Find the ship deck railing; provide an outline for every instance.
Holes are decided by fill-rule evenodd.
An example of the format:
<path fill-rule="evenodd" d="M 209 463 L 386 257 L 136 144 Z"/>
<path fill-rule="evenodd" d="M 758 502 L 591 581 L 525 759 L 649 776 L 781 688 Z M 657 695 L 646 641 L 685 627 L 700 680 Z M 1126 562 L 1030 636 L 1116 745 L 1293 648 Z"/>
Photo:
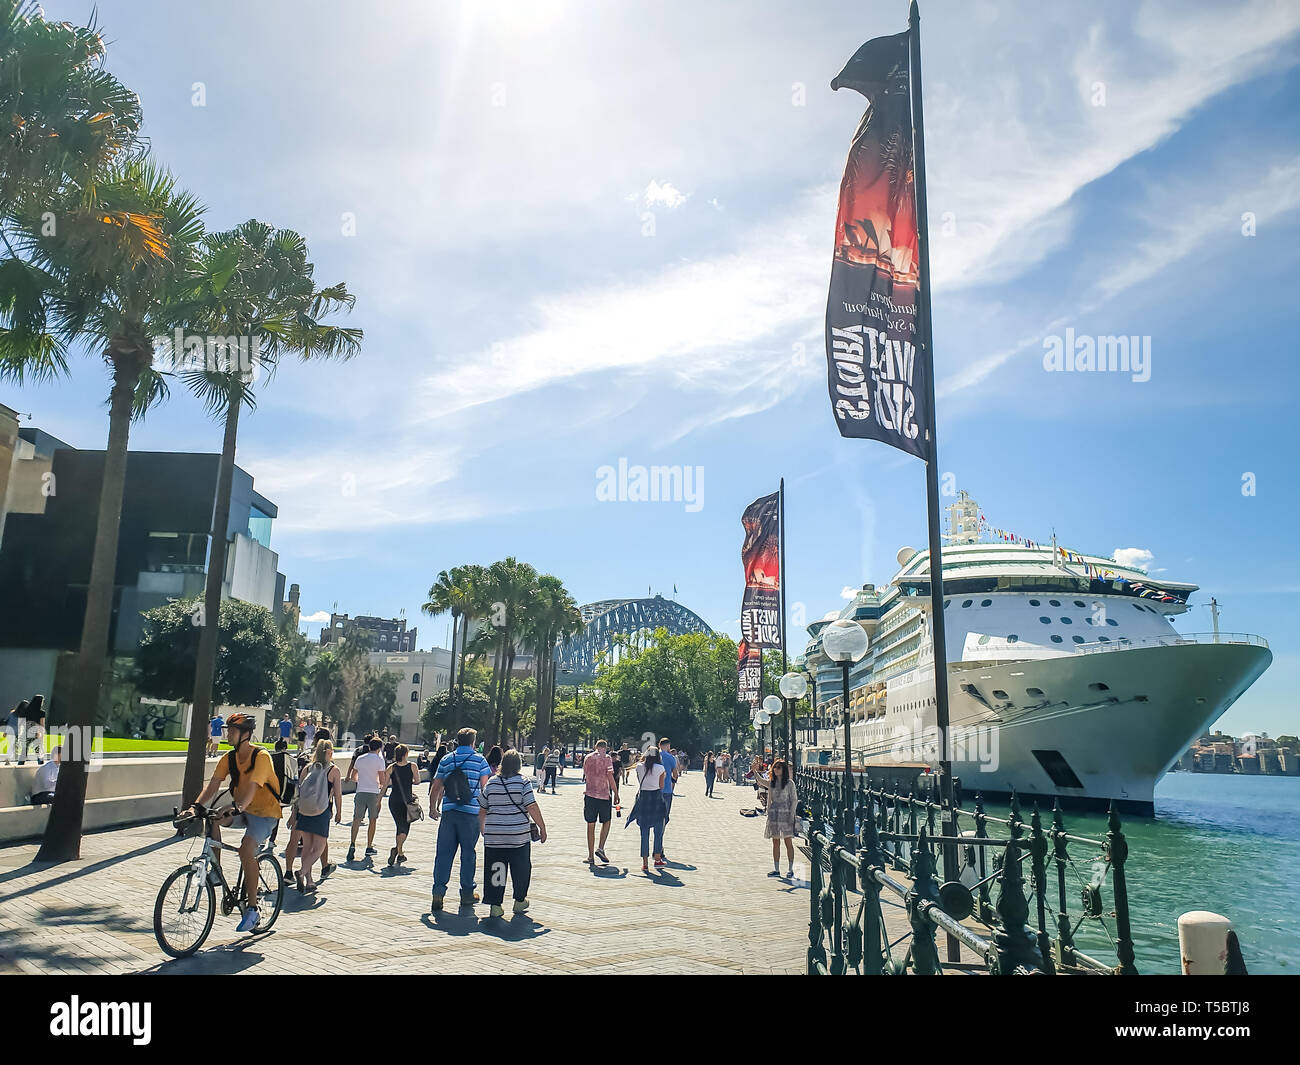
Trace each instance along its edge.
<path fill-rule="evenodd" d="M 1266 649 L 1270 646 L 1263 636 L 1253 634 L 1220 632 L 1216 633 L 1180 633 L 1168 635 L 1133 638 L 1121 637 L 1105 641 L 1097 641 L 1081 644 L 1074 648 L 1071 653 L 1078 654 L 1103 653 L 1137 648 L 1221 644 L 1257 646 Z"/>

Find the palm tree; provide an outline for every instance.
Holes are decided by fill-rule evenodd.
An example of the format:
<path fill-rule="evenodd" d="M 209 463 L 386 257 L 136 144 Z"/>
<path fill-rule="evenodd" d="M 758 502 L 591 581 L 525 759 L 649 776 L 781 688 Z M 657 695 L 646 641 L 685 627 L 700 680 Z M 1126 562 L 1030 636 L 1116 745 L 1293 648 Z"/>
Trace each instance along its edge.
<path fill-rule="evenodd" d="M 194 331 L 237 342 L 242 338 L 247 354 L 257 345 L 253 363 L 238 365 L 231 347 L 207 346 L 200 366 L 186 364 L 180 375 L 213 415 L 224 420 L 223 448 L 219 467 L 205 593 L 204 619 L 218 617 L 225 569 L 231 494 L 239 417 L 242 406 L 255 407 L 253 384 L 258 369 L 273 372 L 282 354 L 295 350 L 302 358 L 350 358 L 360 350 L 362 331 L 324 323 L 321 319 L 338 310 L 351 309 L 354 299 L 342 283 L 317 290 L 305 240 L 298 234 L 251 219 L 235 229 L 206 237 L 198 263 L 190 310 Z M 200 634 L 182 801 L 192 801 L 202 788 L 205 760 L 203 732 L 210 713 L 218 643 L 217 626 L 203 624 Z"/>
<path fill-rule="evenodd" d="M 125 154 L 134 145 L 142 120 L 138 96 L 101 68 L 106 50 L 97 28 L 46 21 L 38 5 L 24 0 L 0 0 L 0 116 L 0 223 L 17 204 L 43 199 L 46 193 L 69 180 L 84 187 L 90 177 Z"/>
<path fill-rule="evenodd" d="M 449 611 L 453 622 L 451 641 L 451 661 L 448 690 L 454 692 L 456 685 L 456 651 L 458 624 L 461 618 L 465 616 L 467 629 L 472 600 L 472 582 L 474 571 L 480 567 L 459 566 L 440 572 L 428 595 L 428 600 L 421 608 L 424 613 L 434 618 Z"/>
<path fill-rule="evenodd" d="M 79 653 L 69 693 L 66 721 L 71 726 L 91 726 L 95 722 L 105 655 L 108 649 L 120 518 L 131 420 L 155 394 L 147 385 L 156 336 L 167 334 L 177 321 L 177 310 L 190 270 L 193 251 L 202 234 L 201 207 L 168 173 L 141 154 L 114 166 L 90 183 L 65 183 L 41 205 L 23 204 L 11 214 L 14 254 L 0 274 L 0 374 L 21 379 L 27 373 L 50 377 L 66 371 L 67 346 L 78 342 L 101 356 L 111 375 L 109 429 L 91 569 Z M 38 860 L 55 861 L 78 858 L 85 786 L 85 762 L 69 761 L 60 777 Z"/>
<path fill-rule="evenodd" d="M 537 711 L 535 719 L 534 746 L 538 748 L 549 739 L 554 706 L 553 691 L 556 664 L 555 655 L 558 644 L 581 631 L 583 623 L 577 605 L 558 578 L 548 574 L 538 577 L 536 594 L 525 624 L 525 642 L 535 656 L 537 679 Z"/>
<path fill-rule="evenodd" d="M 511 672 L 525 617 L 538 588 L 538 573 L 533 567 L 510 556 L 488 567 L 486 592 L 491 595 L 489 620 L 495 630 L 497 638 L 496 683 L 494 692 L 495 710 L 492 737 L 494 742 L 500 742 L 505 703 L 509 698 Z"/>

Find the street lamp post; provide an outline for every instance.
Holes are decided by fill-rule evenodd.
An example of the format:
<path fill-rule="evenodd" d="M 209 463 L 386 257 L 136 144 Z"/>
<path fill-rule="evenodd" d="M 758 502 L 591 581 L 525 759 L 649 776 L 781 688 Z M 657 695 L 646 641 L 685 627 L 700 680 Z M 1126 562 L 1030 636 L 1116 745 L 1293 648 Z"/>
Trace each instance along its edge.
<path fill-rule="evenodd" d="M 868 647 L 867 633 L 855 622 L 838 618 L 822 631 L 822 644 L 824 653 L 832 660 L 840 664 L 842 672 L 842 707 L 844 726 L 844 747 L 846 796 L 852 790 L 851 724 L 849 711 L 850 697 L 850 672 L 852 664 L 864 656 Z M 846 826 L 846 831 L 851 831 L 853 826 Z"/>
<path fill-rule="evenodd" d="M 763 699 L 763 708 L 767 713 L 771 722 L 771 740 L 773 751 L 773 761 L 775 761 L 777 753 L 776 720 L 782 713 L 784 706 L 781 698 L 776 695 L 769 695 Z"/>
<path fill-rule="evenodd" d="M 807 682 L 802 673 L 796 672 L 788 672 L 780 678 L 779 687 L 782 696 L 786 701 L 786 706 L 788 711 L 787 724 L 787 758 L 791 757 L 793 740 L 792 734 L 794 709 L 798 701 L 807 691 Z"/>

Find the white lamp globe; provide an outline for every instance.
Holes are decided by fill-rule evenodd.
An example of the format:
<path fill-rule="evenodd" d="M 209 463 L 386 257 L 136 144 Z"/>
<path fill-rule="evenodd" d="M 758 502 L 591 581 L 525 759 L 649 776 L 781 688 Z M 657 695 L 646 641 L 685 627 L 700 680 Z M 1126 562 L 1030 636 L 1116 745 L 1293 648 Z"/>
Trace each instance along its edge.
<path fill-rule="evenodd" d="M 757 714 L 755 718 L 756 723 L 760 726 L 766 726 L 771 719 L 771 715 L 765 710 L 760 710 Z"/>
<path fill-rule="evenodd" d="M 763 701 L 763 710 L 768 713 L 769 717 L 779 716 L 782 711 L 783 705 L 780 697 L 775 695 L 768 695 Z"/>
<path fill-rule="evenodd" d="M 857 623 L 844 619 L 838 619 L 822 630 L 821 635 L 823 651 L 829 658 L 838 663 L 859 661 L 865 654 L 868 647 L 868 638 L 866 632 Z"/>
<path fill-rule="evenodd" d="M 808 689 L 808 682 L 802 673 L 790 672 L 781 677 L 779 684 L 781 694 L 788 699 L 797 700 L 803 697 Z"/>

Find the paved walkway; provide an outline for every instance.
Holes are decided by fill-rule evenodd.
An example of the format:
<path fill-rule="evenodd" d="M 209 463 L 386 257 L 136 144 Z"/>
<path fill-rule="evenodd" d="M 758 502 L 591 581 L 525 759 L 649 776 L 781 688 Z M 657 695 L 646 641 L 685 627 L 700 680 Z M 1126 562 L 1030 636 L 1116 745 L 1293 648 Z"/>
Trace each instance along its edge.
<path fill-rule="evenodd" d="M 133 973 L 143 972 L 280 973 L 464 972 L 469 973 L 801 973 L 807 948 L 807 886 L 770 878 L 770 843 L 763 839 L 763 819 L 740 817 L 739 809 L 755 805 L 753 789 L 718 784 L 713 799 L 705 799 L 703 773 L 693 771 L 682 784 L 664 846 L 672 861 L 661 876 L 640 873 L 639 830 L 616 818 L 607 851 L 614 864 L 594 870 L 583 862 L 586 853 L 580 775 L 569 769 L 555 795 L 542 798 L 549 842 L 533 847 L 534 872 L 527 915 L 508 919 L 490 920 L 486 904 L 458 912 L 454 907 L 458 878 L 454 869 L 446 912 L 429 914 L 436 821 L 415 824 L 407 846 L 410 863 L 393 871 L 384 866 L 394 828 L 385 806 L 376 840 L 380 861 L 343 865 L 310 896 L 287 888 L 283 912 L 270 934 L 256 938 L 235 934 L 236 916 L 218 917 L 205 948 L 195 957 L 174 962 L 160 952 L 152 932 L 152 906 L 165 875 L 184 861 L 193 841 L 176 840 L 168 824 L 121 829 L 86 835 L 80 862 L 34 866 L 35 844 L 0 847 L 0 972 Z M 330 842 L 335 862 L 346 856 L 347 827 L 334 825 Z M 796 876 L 804 860 L 796 849 Z"/>

